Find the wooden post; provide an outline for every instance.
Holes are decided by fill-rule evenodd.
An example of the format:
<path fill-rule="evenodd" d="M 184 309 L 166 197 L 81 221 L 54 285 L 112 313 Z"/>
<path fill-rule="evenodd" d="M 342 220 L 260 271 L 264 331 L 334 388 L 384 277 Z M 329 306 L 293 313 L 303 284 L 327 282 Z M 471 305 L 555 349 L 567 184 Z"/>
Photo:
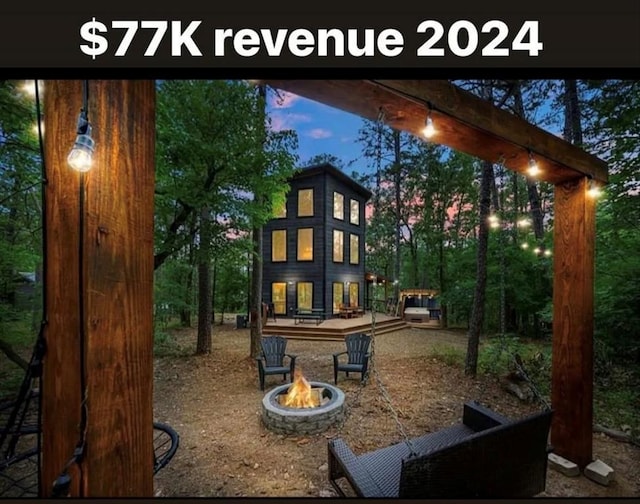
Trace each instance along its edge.
<path fill-rule="evenodd" d="M 83 437 L 80 431 L 83 370 L 86 395 L 85 453 L 81 462 L 70 467 L 72 479 L 71 496 L 98 497 L 148 497 L 153 495 L 152 367 L 153 333 L 152 307 L 153 279 L 153 201 L 154 189 L 155 89 L 152 81 L 89 81 L 89 116 L 96 145 L 93 167 L 80 183 L 81 175 L 67 166 L 66 157 L 75 139 L 77 118 L 82 106 L 82 81 L 47 81 L 45 89 L 45 160 L 47 168 L 46 211 L 47 276 L 46 280 L 48 325 L 46 331 L 47 351 L 44 362 L 43 391 L 42 497 L 51 495 L 51 484 L 72 457 L 74 448 Z M 83 209 L 80 205 L 79 191 L 84 186 Z M 84 285 L 79 285 L 81 267 Z"/>
<path fill-rule="evenodd" d="M 593 383 L 593 338 L 594 282 L 595 202 L 587 193 L 587 177 L 555 185 L 553 330 L 552 365 L 552 404 L 554 411 L 551 433 L 551 442 L 556 453 L 574 462 L 583 468 L 592 461 Z"/>

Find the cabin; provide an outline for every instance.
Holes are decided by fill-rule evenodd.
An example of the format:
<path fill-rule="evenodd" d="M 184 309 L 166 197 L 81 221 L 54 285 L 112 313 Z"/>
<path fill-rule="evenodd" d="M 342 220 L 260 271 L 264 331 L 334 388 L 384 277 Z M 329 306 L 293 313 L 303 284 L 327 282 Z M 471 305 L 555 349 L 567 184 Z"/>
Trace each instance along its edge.
<path fill-rule="evenodd" d="M 371 196 L 371 192 L 331 164 L 325 163 L 300 169 L 289 181 L 290 188 L 284 205 L 280 212 L 263 227 L 263 301 L 272 307 L 275 316 L 293 317 L 301 311 L 315 313 L 325 319 L 339 314 L 342 306 L 363 307 L 365 299 L 365 206 Z"/>

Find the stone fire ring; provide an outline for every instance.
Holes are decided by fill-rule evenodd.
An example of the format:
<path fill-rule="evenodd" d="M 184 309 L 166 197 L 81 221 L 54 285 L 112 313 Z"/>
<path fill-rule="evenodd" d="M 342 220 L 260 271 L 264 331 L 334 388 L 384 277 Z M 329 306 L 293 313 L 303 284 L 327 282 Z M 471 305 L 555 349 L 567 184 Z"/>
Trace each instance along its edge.
<path fill-rule="evenodd" d="M 329 399 L 325 404 L 314 408 L 292 408 L 279 405 L 277 397 L 281 394 L 285 394 L 291 384 L 285 384 L 277 387 L 266 393 L 262 401 L 262 419 L 265 426 L 270 430 L 280 434 L 316 434 L 324 431 L 344 418 L 344 409 L 345 395 L 343 391 L 329 384 L 320 382 L 310 382 L 311 388 L 324 388 L 323 396 Z"/>

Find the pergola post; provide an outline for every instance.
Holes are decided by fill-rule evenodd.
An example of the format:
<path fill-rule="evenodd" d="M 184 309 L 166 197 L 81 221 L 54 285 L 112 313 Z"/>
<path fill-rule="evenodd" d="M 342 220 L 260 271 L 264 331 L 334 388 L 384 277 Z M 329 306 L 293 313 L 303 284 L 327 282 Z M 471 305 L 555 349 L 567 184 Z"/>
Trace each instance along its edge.
<path fill-rule="evenodd" d="M 554 452 L 570 460 L 583 468 L 592 461 L 593 382 L 594 271 L 595 217 L 595 202 L 587 193 L 588 178 L 584 177 L 571 181 L 555 185 L 554 214 L 554 266 L 552 368 L 552 406 L 554 410 L 551 432 L 551 442 Z"/>
<path fill-rule="evenodd" d="M 82 175 L 68 167 L 66 157 L 75 139 L 78 115 L 83 105 L 82 81 L 46 81 L 44 94 L 46 186 L 45 195 L 46 221 L 46 307 L 48 318 L 42 389 L 42 497 L 50 496 L 53 482 L 72 458 L 77 443 L 84 438 L 84 458 L 68 467 L 72 481 L 70 495 L 88 497 L 148 497 L 153 495 L 153 409 L 152 396 L 153 304 L 153 209 L 154 187 L 155 97 L 154 81 L 88 81 L 88 113 L 96 143 L 93 168 Z M 82 432 L 82 397 L 86 400 L 86 421 Z M 81 187 L 84 191 L 83 202 L 80 197 Z"/>

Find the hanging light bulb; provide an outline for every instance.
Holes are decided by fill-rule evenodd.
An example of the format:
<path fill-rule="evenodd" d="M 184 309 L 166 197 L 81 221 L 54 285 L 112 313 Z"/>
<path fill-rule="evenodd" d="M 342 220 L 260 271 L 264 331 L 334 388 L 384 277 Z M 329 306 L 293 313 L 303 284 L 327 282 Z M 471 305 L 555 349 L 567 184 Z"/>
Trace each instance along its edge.
<path fill-rule="evenodd" d="M 490 227 L 495 229 L 499 227 L 500 225 L 500 220 L 498 216 L 494 214 L 490 214 L 492 215 L 489 215 L 487 220 L 488 220 Z"/>
<path fill-rule="evenodd" d="M 591 197 L 595 199 L 595 198 L 599 198 L 602 194 L 602 192 L 599 185 L 591 178 L 590 177 L 588 184 L 587 194 Z"/>
<path fill-rule="evenodd" d="M 551 250 L 547 249 L 545 249 L 543 254 L 544 254 L 545 257 L 550 257 L 552 254 Z"/>
<path fill-rule="evenodd" d="M 530 151 L 529 156 L 529 165 L 527 171 L 530 176 L 533 177 L 537 176 L 539 174 L 540 170 L 537 163 L 534 158 L 532 153 Z"/>
<path fill-rule="evenodd" d="M 77 136 L 74 144 L 67 158 L 68 164 L 75 170 L 81 172 L 86 172 L 92 167 L 92 158 L 95 146 L 95 143 L 91 136 L 91 126 L 87 118 L 86 110 L 84 108 L 80 113 L 78 121 L 77 132 Z"/>
<path fill-rule="evenodd" d="M 431 116 L 431 112 L 429 111 L 425 122 L 425 126 L 422 131 L 425 138 L 430 138 L 435 134 L 435 130 Z"/>
<path fill-rule="evenodd" d="M 529 244 L 526 242 L 524 242 L 521 244 L 521 248 L 524 250 L 528 249 L 529 248 Z"/>

